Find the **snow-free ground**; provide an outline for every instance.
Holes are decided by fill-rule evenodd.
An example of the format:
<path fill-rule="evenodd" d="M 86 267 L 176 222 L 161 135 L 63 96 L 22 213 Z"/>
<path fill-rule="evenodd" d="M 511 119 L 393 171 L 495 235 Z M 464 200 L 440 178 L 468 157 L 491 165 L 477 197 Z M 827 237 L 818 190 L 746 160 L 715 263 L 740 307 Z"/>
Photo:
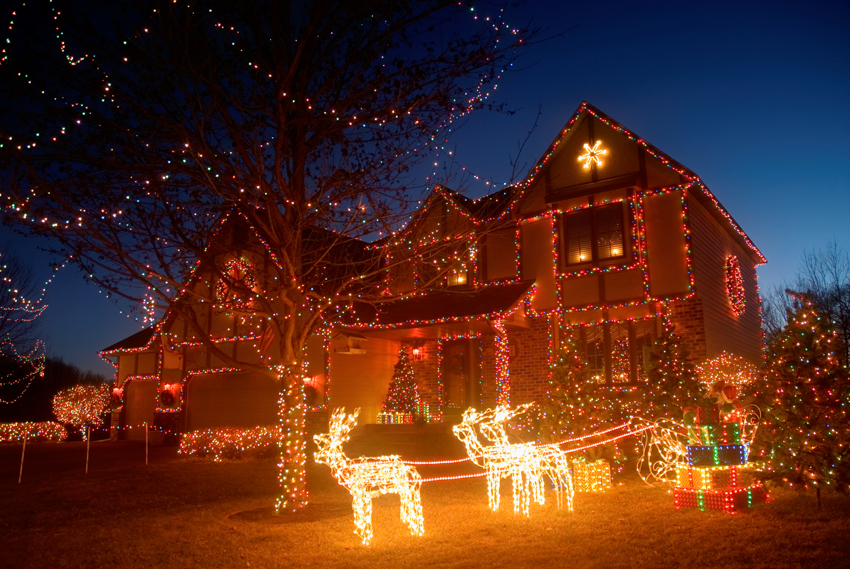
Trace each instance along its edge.
<path fill-rule="evenodd" d="M 422 490 L 425 537 L 411 537 L 399 520 L 398 497 L 385 495 L 374 502 L 374 541 L 366 548 L 355 535 L 349 494 L 335 483 L 326 466 L 309 466 L 310 506 L 291 517 L 272 515 L 277 486 L 276 463 L 270 458 L 218 463 L 178 457 L 174 447 L 150 447 L 150 466 L 145 466 L 144 446 L 135 443 L 93 442 L 88 476 L 85 472 L 85 443 L 28 444 L 22 484 L 17 484 L 21 445 L 0 445 L 0 567 L 138 568 L 333 567 L 401 568 L 406 567 L 648 567 L 729 568 L 784 567 L 850 567 L 850 499 L 826 491 L 819 511 L 813 492 L 772 491 L 773 501 L 737 515 L 676 509 L 666 489 L 647 487 L 637 476 L 624 476 L 608 494 L 576 494 L 574 512 L 558 511 L 552 498 L 543 506 L 533 505 L 530 518 L 513 515 L 510 481 L 503 482 L 501 511 L 489 511 L 484 478 L 424 483 Z M 451 474 L 448 468 L 421 467 L 425 477 Z"/>

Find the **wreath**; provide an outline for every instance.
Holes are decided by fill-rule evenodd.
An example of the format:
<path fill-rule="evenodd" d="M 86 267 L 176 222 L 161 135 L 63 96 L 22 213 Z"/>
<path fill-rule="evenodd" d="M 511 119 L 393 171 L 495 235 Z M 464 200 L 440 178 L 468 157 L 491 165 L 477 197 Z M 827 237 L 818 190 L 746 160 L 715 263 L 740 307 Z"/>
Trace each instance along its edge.
<path fill-rule="evenodd" d="M 160 400 L 164 406 L 169 407 L 173 405 L 175 401 L 175 398 L 173 394 L 170 390 L 166 390 L 160 393 Z"/>

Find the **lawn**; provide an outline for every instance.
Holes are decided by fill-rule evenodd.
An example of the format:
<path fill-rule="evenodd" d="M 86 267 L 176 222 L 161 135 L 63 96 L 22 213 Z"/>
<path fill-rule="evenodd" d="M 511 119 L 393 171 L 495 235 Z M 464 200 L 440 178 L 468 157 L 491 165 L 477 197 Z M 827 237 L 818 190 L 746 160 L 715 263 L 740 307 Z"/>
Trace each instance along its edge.
<path fill-rule="evenodd" d="M 545 565 L 579 567 L 846 567 L 850 561 L 850 499 L 826 492 L 820 511 L 813 495 L 774 490 L 772 502 L 735 515 L 674 509 L 672 497 L 665 489 L 646 487 L 638 478 L 627 476 L 606 494 L 576 494 L 574 513 L 557 510 L 552 499 L 544 506 L 533 505 L 530 519 L 513 515 L 510 484 L 504 481 L 501 511 L 488 510 L 484 478 L 423 484 L 422 493 L 426 536 L 411 537 L 399 521 L 399 498 L 390 495 L 376 500 L 373 518 L 375 539 L 365 548 L 355 534 L 349 494 L 334 482 L 325 466 L 311 466 L 308 473 L 312 503 L 303 511 L 293 516 L 274 516 L 272 511 L 276 490 L 276 461 L 258 459 L 217 463 L 205 460 L 179 458 L 172 447 L 151 447 L 150 466 L 145 466 L 144 447 L 131 443 L 93 443 L 89 475 L 84 475 L 85 449 L 83 443 L 29 444 L 22 485 L 17 482 L 21 446 L 0 445 L 0 567 L 140 568 L 145 567 L 541 567 Z M 420 469 L 426 477 L 450 473 L 433 469 Z"/>

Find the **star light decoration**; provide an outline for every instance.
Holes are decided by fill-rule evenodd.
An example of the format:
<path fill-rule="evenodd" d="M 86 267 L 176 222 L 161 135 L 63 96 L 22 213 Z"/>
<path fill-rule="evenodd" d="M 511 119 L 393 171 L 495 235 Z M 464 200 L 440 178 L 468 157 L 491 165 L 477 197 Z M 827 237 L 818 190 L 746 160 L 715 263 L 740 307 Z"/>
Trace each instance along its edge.
<path fill-rule="evenodd" d="M 548 476 L 555 488 L 559 507 L 572 511 L 574 489 L 566 454 L 556 446 L 535 446 L 531 443 L 512 444 L 508 440 L 505 423 L 526 411 L 533 404 L 525 404 L 512 410 L 506 405 L 480 412 L 471 408 L 464 411 L 462 423 L 453 427 L 454 433 L 465 446 L 471 461 L 485 470 L 488 482 L 489 507 L 494 511 L 498 511 L 500 498 L 499 492 L 501 479 L 510 476 L 513 482 L 514 511 L 517 515 L 521 511 L 528 517 L 531 497 L 538 504 L 545 504 L 543 476 Z M 475 429 L 476 425 L 491 445 L 483 446 Z"/>
<path fill-rule="evenodd" d="M 364 457 L 349 460 L 342 451 L 342 444 L 349 439 L 349 431 L 356 424 L 360 409 L 356 409 L 351 415 L 346 415 L 343 408 L 337 408 L 332 413 L 328 433 L 315 435 L 314 440 L 318 448 L 315 457 L 316 462 L 328 465 L 337 481 L 352 494 L 356 531 L 364 545 L 368 545 L 373 537 L 371 518 L 373 498 L 385 494 L 398 494 L 401 502 L 401 520 L 409 527 L 411 534 L 420 536 L 424 535 L 422 510 L 420 495 L 421 477 L 414 467 L 403 463 L 398 456 Z"/>
<path fill-rule="evenodd" d="M 592 164 L 595 164 L 601 166 L 602 164 L 600 157 L 606 154 L 608 150 L 600 149 L 601 141 L 597 140 L 592 147 L 587 143 L 584 144 L 585 154 L 578 157 L 578 161 L 584 161 L 583 168 L 590 168 Z"/>

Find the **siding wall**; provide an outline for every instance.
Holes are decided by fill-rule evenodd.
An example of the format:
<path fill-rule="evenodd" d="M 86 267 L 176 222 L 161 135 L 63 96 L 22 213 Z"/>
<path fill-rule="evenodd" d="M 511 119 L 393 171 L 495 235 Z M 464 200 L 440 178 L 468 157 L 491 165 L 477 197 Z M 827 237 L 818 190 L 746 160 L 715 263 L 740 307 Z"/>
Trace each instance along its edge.
<path fill-rule="evenodd" d="M 743 249 L 705 208 L 693 198 L 689 197 L 688 204 L 691 232 L 693 267 L 696 295 L 701 304 L 704 318 L 705 340 L 705 357 L 711 358 L 724 351 L 743 356 L 758 365 L 762 362 L 763 346 L 760 307 L 757 285 L 756 267 L 748 252 Z M 725 258 L 729 254 L 737 256 L 743 278 L 746 302 L 745 311 L 737 317 L 733 312 L 726 292 L 725 269 Z"/>

